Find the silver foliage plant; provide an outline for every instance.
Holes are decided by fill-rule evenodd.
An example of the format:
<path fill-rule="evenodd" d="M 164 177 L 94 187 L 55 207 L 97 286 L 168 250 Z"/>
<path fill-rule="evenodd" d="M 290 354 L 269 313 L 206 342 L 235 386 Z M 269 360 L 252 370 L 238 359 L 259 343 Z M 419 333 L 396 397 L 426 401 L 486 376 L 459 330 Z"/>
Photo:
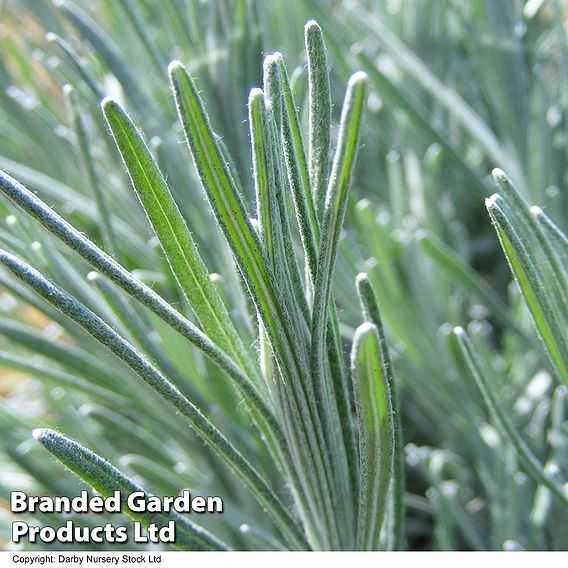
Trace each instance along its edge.
<path fill-rule="evenodd" d="M 330 10 L 327 2 L 101 2 L 84 10 L 80 1 L 55 2 L 7 3 L 7 16 L 30 31 L 23 41 L 4 33 L 0 73 L 0 193 L 0 362 L 6 374 L 17 371 L 17 386 L 0 399 L 0 497 L 15 489 L 72 496 L 86 486 L 104 496 L 116 490 L 172 496 L 188 486 L 195 494 L 223 495 L 226 512 L 221 516 L 134 515 L 143 525 L 176 521 L 179 550 L 272 549 L 397 550 L 424 546 L 441 549 L 567 549 L 568 242 L 561 187 L 565 184 L 566 50 L 559 3 L 528 2 L 520 12 L 510 2 L 451 2 L 439 13 L 439 2 L 344 2 Z M 324 25 L 330 58 L 320 25 L 309 19 L 301 45 L 282 31 L 281 20 L 302 22 L 315 14 Z M 281 52 L 259 55 L 267 44 L 291 50 L 287 63 L 304 52 L 306 65 L 288 70 Z M 63 525 L 68 517 L 34 515 L 38 524 Z M 0 533 L 8 533 L 10 518 L 0 510 Z M 95 516 L 70 517 L 81 524 L 101 523 Z M 104 5 L 104 28 L 90 16 Z M 35 28 L 51 30 L 43 41 L 34 39 Z"/>
<path fill-rule="evenodd" d="M 195 324 L 9 175 L 2 173 L 1 186 L 5 194 L 83 258 L 105 279 L 142 304 L 206 354 L 214 364 L 228 374 L 291 496 L 278 496 L 271 483 L 218 428 L 190 393 L 182 393 L 167 372 L 85 304 L 11 252 L 2 251 L 1 262 L 13 275 L 104 345 L 179 413 L 198 436 L 239 479 L 275 525 L 282 546 L 297 549 L 377 549 L 382 545 L 400 547 L 402 524 L 402 479 L 392 479 L 393 463 L 400 458 L 401 440 L 395 441 L 393 394 L 394 388 L 384 334 L 370 282 L 360 275 L 361 299 L 369 321 L 355 334 L 350 367 L 344 355 L 332 290 L 332 280 L 357 152 L 368 79 L 363 71 L 353 74 L 347 85 L 333 160 L 329 168 L 331 116 L 328 69 L 322 31 L 314 20 L 306 24 L 306 44 L 309 66 L 309 152 L 305 152 L 296 103 L 282 56 L 277 52 L 264 58 L 264 87 L 251 90 L 248 106 L 254 177 L 256 215 L 250 218 L 226 151 L 213 129 L 194 81 L 181 62 L 170 63 L 169 74 L 178 115 L 212 214 L 228 244 L 258 322 L 260 359 L 246 348 L 212 279 L 163 174 L 140 132 L 120 104 L 111 98 L 102 99 L 102 111 L 132 184 L 184 298 L 196 318 Z M 36 430 L 35 438 L 62 463 L 104 496 L 117 487 L 134 487 L 135 483 L 88 449 L 51 429 Z M 224 549 L 230 547 L 191 522 L 182 523 L 183 535 L 175 545 L 182 548 Z M 68 94 L 83 157 L 89 163 L 80 116 L 69 88 Z M 298 255 L 291 228 L 293 218 L 298 227 L 303 247 Z M 392 528 L 381 532 L 392 495 Z M 112 252 L 112 231 L 107 219 L 104 230 L 106 247 Z M 106 219 L 104 196 L 97 193 L 101 220 Z M 291 497 L 294 508 L 282 501 Z M 118 302 L 113 306 L 122 316 Z"/>

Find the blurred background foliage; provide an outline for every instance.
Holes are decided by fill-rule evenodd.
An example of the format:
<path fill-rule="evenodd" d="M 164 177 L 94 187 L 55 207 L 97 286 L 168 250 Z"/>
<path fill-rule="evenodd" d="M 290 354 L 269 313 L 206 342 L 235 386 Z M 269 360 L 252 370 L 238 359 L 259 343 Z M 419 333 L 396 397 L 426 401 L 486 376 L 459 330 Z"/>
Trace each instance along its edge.
<path fill-rule="evenodd" d="M 482 200 L 495 191 L 488 173 L 497 165 L 509 174 L 529 202 L 540 206 L 564 231 L 568 230 L 568 51 L 565 4 L 559 0 L 386 0 L 378 1 L 131 0 L 5 0 L 0 3 L 0 167 L 29 186 L 73 224 L 113 252 L 113 256 L 182 310 L 187 310 L 128 181 L 110 136 L 106 133 L 98 102 L 109 94 L 125 105 L 145 134 L 240 330 L 253 350 L 256 331 L 227 248 L 214 226 L 185 147 L 167 82 L 166 64 L 176 57 L 186 64 L 201 88 L 215 128 L 232 154 L 232 166 L 253 199 L 246 105 L 249 89 L 260 84 L 264 53 L 283 51 L 305 121 L 307 84 L 302 24 L 313 16 L 323 28 L 329 53 L 335 121 L 348 74 L 358 67 L 369 73 L 371 89 L 334 287 L 346 342 L 361 320 L 353 283 L 357 272 L 367 271 L 378 293 L 401 390 L 407 473 L 407 540 L 409 549 L 568 549 L 567 512 L 526 475 L 508 441 L 497 432 L 472 379 L 453 352 L 450 331 L 457 324 L 467 329 L 491 374 L 489 378 L 507 412 L 537 457 L 555 474 L 568 471 L 568 432 L 566 390 L 546 359 L 496 239 Z M 238 548 L 271 548 L 271 530 L 258 506 L 161 402 L 140 388 L 133 373 L 82 331 L 0 271 L 0 539 L 8 544 L 11 518 L 7 504 L 9 490 L 75 495 L 82 486 L 29 439 L 31 429 L 45 424 L 59 429 L 108 458 L 157 494 L 173 494 L 188 486 L 195 494 L 223 494 L 227 512 L 221 517 L 205 516 L 199 521 Z M 179 387 L 196 389 L 217 425 L 269 476 L 273 467 L 224 375 L 148 311 L 130 303 L 130 321 L 113 313 L 116 291 L 86 279 L 89 267 L 3 198 L 0 202 L 0 242 L 72 292 L 158 362 Z M 87 157 L 63 98 L 63 85 L 74 86 Z M 105 220 L 98 215 L 97 201 L 102 194 L 109 212 Z"/>

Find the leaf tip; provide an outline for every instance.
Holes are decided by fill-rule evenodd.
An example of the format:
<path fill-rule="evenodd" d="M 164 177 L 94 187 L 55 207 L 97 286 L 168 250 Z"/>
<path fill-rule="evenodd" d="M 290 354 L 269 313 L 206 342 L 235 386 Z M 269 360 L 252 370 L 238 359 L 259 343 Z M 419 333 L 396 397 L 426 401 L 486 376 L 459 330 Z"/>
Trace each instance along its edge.
<path fill-rule="evenodd" d="M 112 109 L 117 107 L 118 103 L 111 97 L 110 96 L 106 96 L 100 101 L 100 105 L 102 109 L 105 114 Z"/>
<path fill-rule="evenodd" d="M 311 19 L 306 22 L 306 23 L 304 27 L 304 30 L 307 38 L 310 34 L 318 33 L 316 34 L 321 34 L 322 32 L 321 28 L 315 19 Z"/>
<path fill-rule="evenodd" d="M 173 78 L 176 75 L 180 72 L 186 71 L 184 66 L 180 61 L 176 59 L 177 60 L 172 60 L 168 65 L 168 72 L 169 76 Z"/>
<path fill-rule="evenodd" d="M 358 71 L 351 75 L 348 85 L 348 88 L 354 88 L 363 86 L 367 84 L 368 80 L 368 76 L 366 72 L 362 71 Z"/>
<path fill-rule="evenodd" d="M 428 236 L 428 231 L 424 229 L 418 229 L 415 234 L 415 238 L 417 242 L 421 243 L 427 240 Z"/>
<path fill-rule="evenodd" d="M 358 343 L 364 338 L 371 333 L 376 332 L 377 328 L 374 324 L 368 321 L 365 321 L 356 329 L 354 337 L 354 343 Z"/>
<path fill-rule="evenodd" d="M 499 168 L 494 168 L 491 173 L 494 180 L 497 186 L 504 192 L 510 193 L 512 190 L 514 193 L 514 185 L 510 177 L 506 173 L 506 172 Z"/>
<path fill-rule="evenodd" d="M 32 438 L 38 441 L 43 444 L 49 437 L 53 435 L 54 431 L 47 428 L 35 428 L 31 433 Z"/>
<path fill-rule="evenodd" d="M 455 326 L 452 331 L 455 336 L 459 338 L 463 338 L 465 335 L 465 330 L 460 326 Z"/>
<path fill-rule="evenodd" d="M 359 285 L 368 281 L 368 277 L 367 273 L 363 272 L 360 273 L 356 275 L 356 285 L 359 286 Z"/>
<path fill-rule="evenodd" d="M 250 90 L 249 95 L 249 105 L 251 105 L 263 100 L 264 98 L 264 93 L 262 89 L 257 87 L 255 87 Z"/>
<path fill-rule="evenodd" d="M 502 198 L 496 193 L 490 196 L 490 197 L 485 199 L 485 205 L 488 211 L 490 211 L 494 209 L 494 208 L 498 206 L 498 202 L 502 200 Z"/>
<path fill-rule="evenodd" d="M 277 51 L 276 51 L 266 55 L 263 62 L 264 68 L 267 68 L 279 63 L 279 62 L 283 60 L 283 56 L 281 52 Z"/>
<path fill-rule="evenodd" d="M 505 172 L 500 168 L 497 167 L 492 169 L 491 174 L 495 180 L 497 180 L 501 178 L 506 178 L 507 176 Z"/>

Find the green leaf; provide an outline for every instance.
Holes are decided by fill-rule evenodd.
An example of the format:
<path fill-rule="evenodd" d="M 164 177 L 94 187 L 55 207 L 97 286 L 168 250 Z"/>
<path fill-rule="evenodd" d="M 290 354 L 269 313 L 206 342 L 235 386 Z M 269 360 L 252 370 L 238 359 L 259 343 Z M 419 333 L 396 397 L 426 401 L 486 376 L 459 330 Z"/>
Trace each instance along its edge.
<path fill-rule="evenodd" d="M 568 346 L 561 327 L 562 315 L 553 300 L 555 296 L 554 291 L 556 287 L 552 284 L 550 279 L 543 280 L 540 267 L 533 258 L 534 248 L 530 248 L 527 242 L 532 236 L 524 224 L 514 222 L 510 209 L 503 198 L 496 194 L 486 200 L 486 206 L 511 270 L 523 296 L 545 348 L 563 380 L 568 383 Z"/>
<path fill-rule="evenodd" d="M 282 157 L 277 151 L 278 140 L 277 129 L 273 115 L 273 105 L 265 101 L 264 93 L 259 89 L 252 89 L 249 96 L 249 119 L 253 159 L 253 173 L 255 184 L 258 217 L 260 234 L 279 286 L 286 297 L 285 302 L 299 338 L 304 336 L 304 346 L 307 351 L 309 310 L 306 300 L 290 231 L 288 215 L 283 186 L 283 168 Z"/>
<path fill-rule="evenodd" d="M 555 303 L 568 327 L 568 266 L 565 259 L 567 247 L 557 243 L 557 231 L 553 230 L 550 224 L 539 222 L 523 198 L 510 179 L 502 170 L 495 168 L 492 173 L 495 181 L 511 206 L 512 213 L 518 220 L 513 224 L 522 234 L 524 240 L 531 240 L 531 245 L 528 250 L 535 264 L 543 264 L 546 271 L 546 277 L 543 273 L 542 281 L 550 290 L 551 296 L 555 297 Z M 541 213 L 540 218 L 544 221 Z"/>
<path fill-rule="evenodd" d="M 538 483 L 545 485 L 553 494 L 557 498 L 568 504 L 568 491 L 556 480 L 550 476 L 521 437 L 508 417 L 507 411 L 503 408 L 497 395 L 486 378 L 487 374 L 480 359 L 475 351 L 473 344 L 462 327 L 456 327 L 453 331 L 459 345 L 463 357 L 475 381 L 492 416 L 504 439 L 512 444 L 529 475 Z"/>
<path fill-rule="evenodd" d="M 227 372 L 247 401 L 257 420 L 260 428 L 271 431 L 271 435 L 267 437 L 267 441 L 282 439 L 279 428 L 249 379 L 237 365 L 202 332 L 149 287 L 141 282 L 76 229 L 56 213 L 35 195 L 13 178 L 0 171 L 0 189 L 5 195 L 35 218 L 46 228 L 84 258 L 97 270 L 107 277 L 134 298 L 142 303 L 175 330 L 210 357 L 220 368 Z M 48 294 L 46 301 L 50 304 L 52 299 Z"/>
<path fill-rule="evenodd" d="M 329 483 L 330 469 L 327 453 L 323 452 L 322 428 L 318 426 L 314 400 L 309 385 L 308 356 L 302 346 L 291 322 L 291 317 L 283 301 L 283 294 L 279 289 L 262 245 L 246 214 L 242 200 L 212 129 L 201 98 L 191 77 L 181 63 L 175 61 L 170 64 L 169 71 L 178 112 L 195 165 L 206 195 L 217 220 L 233 252 L 234 257 L 264 325 L 277 364 L 285 382 L 284 386 L 288 392 L 289 411 L 293 413 L 294 427 L 288 434 L 293 440 L 289 445 L 296 456 L 307 490 L 318 494 L 314 501 L 315 506 L 323 504 L 327 509 L 324 520 L 329 523 L 334 523 L 331 487 Z"/>
<path fill-rule="evenodd" d="M 139 522 L 145 527 L 153 523 L 160 528 L 166 526 L 169 521 L 174 521 L 176 529 L 176 541 L 171 545 L 181 550 L 228 550 L 228 546 L 201 527 L 173 512 L 163 512 L 155 513 L 145 512 L 139 513 L 133 512 L 123 504 L 129 494 L 143 490 L 121 472 L 108 462 L 76 442 L 50 429 L 43 428 L 34 430 L 33 437 L 60 462 L 68 469 L 89 485 L 104 498 L 111 496 L 118 490 L 121 494 L 121 510 L 135 521 Z"/>
<path fill-rule="evenodd" d="M 361 306 L 361 310 L 366 321 L 374 324 L 379 340 L 380 360 L 381 368 L 388 385 L 392 410 L 393 434 L 393 465 L 392 484 L 394 521 L 393 526 L 393 538 L 392 549 L 401 551 L 404 547 L 404 519 L 405 515 L 404 502 L 405 481 L 404 460 L 405 462 L 400 406 L 399 402 L 398 387 L 395 378 L 378 303 L 374 289 L 366 274 L 360 272 L 356 279 L 357 290 Z"/>
<path fill-rule="evenodd" d="M 89 142 L 77 96 L 74 90 L 71 86 L 67 85 L 64 90 L 71 122 L 75 132 L 79 152 L 84 170 L 97 207 L 98 221 L 105 245 L 106 251 L 113 256 L 118 250 L 116 245 L 114 232 L 105 196 L 100 186 L 93 161 Z"/>
<path fill-rule="evenodd" d="M 351 359 L 353 383 L 359 430 L 360 478 L 360 490 L 358 503 L 357 550 L 379 550 L 380 536 L 387 508 L 389 486 L 391 482 L 394 456 L 394 437 L 393 414 L 389 384 L 381 357 L 380 337 L 376 326 L 366 321 L 357 330 L 354 338 Z"/>
<path fill-rule="evenodd" d="M 331 295 L 331 287 L 340 233 L 344 218 L 352 173 L 358 148 L 360 127 L 366 90 L 366 75 L 360 71 L 350 78 L 345 97 L 340 125 L 339 137 L 329 184 L 327 192 L 315 283 L 314 304 L 312 318 L 312 332 L 311 359 L 314 388 L 321 421 L 324 426 L 327 443 L 334 461 L 334 473 L 344 513 L 348 519 L 352 505 L 352 489 L 349 483 L 350 478 L 344 430 L 345 425 L 341 423 L 340 416 L 347 413 L 347 394 L 343 388 L 336 388 L 330 374 L 325 371 L 325 353 Z"/>
<path fill-rule="evenodd" d="M 418 238 L 424 250 L 440 268 L 446 271 L 448 275 L 453 280 L 462 284 L 481 299 L 499 320 L 503 324 L 514 330 L 528 342 L 529 340 L 510 315 L 507 306 L 483 279 L 471 268 L 467 262 L 434 235 L 427 233 L 421 233 Z"/>
<path fill-rule="evenodd" d="M 276 256 L 276 250 L 278 235 L 279 216 L 278 207 L 274 195 L 274 169 L 273 156 L 268 140 L 269 134 L 267 130 L 267 113 L 264 101 L 264 95 L 261 89 L 252 89 L 249 94 L 249 123 L 251 138 L 253 170 L 253 175 L 255 187 L 257 212 L 257 219 L 259 223 L 259 230 L 268 259 L 274 269 L 278 271 Z"/>
<path fill-rule="evenodd" d="M 279 89 L 281 93 L 282 124 L 281 129 L 282 144 L 289 184 L 294 204 L 298 226 L 306 259 L 308 275 L 310 280 L 309 284 L 313 285 L 317 266 L 317 248 L 319 244 L 319 225 L 311 192 L 308 166 L 301 134 L 297 107 L 281 52 L 277 52 L 265 58 L 265 70 L 274 68 L 278 70 L 272 74 L 278 77 L 278 87 L 274 85 L 274 90 Z"/>
<path fill-rule="evenodd" d="M 196 167 L 207 197 L 245 278 L 250 291 L 258 305 L 258 310 L 266 320 L 267 328 L 272 331 L 278 327 L 278 318 L 282 318 L 284 309 L 279 304 L 274 279 L 265 255 L 264 249 L 252 227 L 225 159 L 210 125 L 201 100 L 193 81 L 181 63 L 173 61 L 170 65 L 170 77 L 179 114 Z"/>
<path fill-rule="evenodd" d="M 305 541 L 295 522 L 278 498 L 257 471 L 231 443 L 201 412 L 193 403 L 189 400 L 154 366 L 137 350 L 113 330 L 108 324 L 66 292 L 48 280 L 36 270 L 16 257 L 0 249 L 0 262 L 18 278 L 55 307 L 78 324 L 132 369 L 139 377 L 182 415 L 196 433 L 234 472 L 266 510 L 283 532 L 284 536 L 297 546 L 305 546 Z M 264 413 L 269 416 L 269 410 L 265 408 Z"/>
<path fill-rule="evenodd" d="M 78 391 L 105 402 L 107 404 L 117 404 L 121 405 L 129 403 L 129 399 L 121 395 L 119 391 L 116 387 L 102 387 L 93 382 L 49 366 L 45 361 L 38 361 L 28 354 L 25 357 L 6 352 L 0 351 L 0 364 L 5 364 L 12 368 L 18 369 L 42 378 L 47 382 L 53 385 Z"/>
<path fill-rule="evenodd" d="M 309 20 L 305 26 L 305 43 L 308 67 L 308 85 L 309 131 L 308 156 L 310 184 L 314 202 L 321 219 L 323 211 L 327 182 L 330 153 L 331 106 L 330 83 L 326 52 L 322 30 L 315 20 Z"/>
<path fill-rule="evenodd" d="M 173 273 L 198 321 L 202 330 L 253 379 L 258 376 L 258 372 L 240 339 L 215 286 L 211 283 L 208 271 L 199 253 L 196 245 L 161 173 L 147 146 L 127 113 L 113 99 L 105 98 L 101 104 L 105 117 L 128 172 L 133 186 L 167 258 Z"/>

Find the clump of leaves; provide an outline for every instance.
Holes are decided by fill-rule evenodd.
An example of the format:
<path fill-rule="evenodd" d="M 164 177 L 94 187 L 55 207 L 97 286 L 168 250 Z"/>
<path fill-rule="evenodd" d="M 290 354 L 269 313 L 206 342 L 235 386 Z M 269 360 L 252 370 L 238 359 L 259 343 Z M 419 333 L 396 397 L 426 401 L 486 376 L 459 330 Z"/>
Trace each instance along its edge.
<path fill-rule="evenodd" d="M 180 61 L 170 63 L 169 74 L 179 119 L 211 212 L 231 251 L 258 327 L 258 355 L 247 349 L 214 282 L 188 226 L 150 149 L 128 114 L 116 100 L 104 98 L 100 106 L 136 193 L 195 323 L 131 273 L 16 180 L 2 172 L 0 182 L 1 191 L 90 264 L 99 274 L 100 287 L 109 282 L 144 306 L 199 349 L 229 377 L 274 462 L 274 471 L 290 494 L 278 494 L 271 480 L 227 437 L 190 392 L 184 394 L 169 371 L 140 350 L 80 300 L 8 250 L 0 253 L 2 265 L 53 307 L 84 329 L 135 372 L 141 380 L 175 409 L 217 457 L 238 477 L 277 528 L 282 546 L 293 549 L 373 549 L 402 546 L 402 468 L 398 465 L 393 479 L 393 464 L 400 464 L 401 443 L 394 383 L 384 333 L 372 287 L 363 274 L 358 281 L 365 322 L 354 336 L 350 368 L 344 354 L 332 287 L 332 280 L 358 147 L 366 94 L 366 75 L 358 71 L 348 81 L 331 168 L 329 164 L 331 129 L 329 80 L 322 31 L 312 20 L 306 26 L 309 84 L 309 152 L 305 150 L 296 102 L 282 55 L 275 52 L 264 59 L 264 87 L 251 90 L 248 105 L 256 206 L 252 219 L 232 168 L 228 151 L 214 132 L 194 80 Z M 59 461 L 100 492 L 136 486 L 115 468 L 64 435 L 41 429 L 36 437 Z M 184 523 L 181 546 L 216 549 L 230 547 L 191 523 Z M 126 324 L 129 316 L 122 297 L 109 297 L 113 310 Z M 85 163 L 89 160 L 78 112 L 73 114 Z M 103 226 L 107 249 L 112 252 L 112 227 Z M 298 226 L 302 248 L 297 248 L 294 230 Z M 102 220 L 104 196 L 97 194 Z M 395 520 L 385 525 L 388 514 Z"/>
<path fill-rule="evenodd" d="M 13 2 L 3 2 L 0 68 L 0 166 L 34 193 L 6 178 L 5 191 L 34 214 L 39 223 L 0 196 L 0 242 L 6 263 L 22 274 L 40 295 L 0 269 L 0 461 L 0 498 L 13 489 L 70 496 L 84 488 L 28 436 L 35 427 L 57 429 L 109 461 L 101 460 L 43 428 L 36 434 L 54 452 L 71 448 L 95 469 L 81 472 L 87 481 L 98 466 L 113 478 L 117 468 L 139 487 L 156 494 L 175 494 L 182 488 L 224 496 L 227 513 L 200 517 L 201 528 L 184 529 L 184 546 L 202 548 L 358 547 L 464 549 L 566 549 L 568 445 L 566 367 L 566 217 L 565 196 L 566 36 L 560 2 L 412 2 L 329 2 L 166 1 L 162 2 Z M 368 73 L 370 92 L 361 129 L 355 184 L 346 196 L 344 182 L 353 140 L 337 131 L 344 87 L 355 67 Z M 320 28 L 311 21 L 302 39 L 301 24 L 315 15 L 324 26 L 333 64 L 330 77 Z M 180 121 L 165 72 L 171 59 L 187 62 L 191 80 L 179 65 L 172 68 Z M 495 190 L 488 173 L 497 164 L 512 177 L 495 171 L 499 191 L 483 214 L 483 200 Z M 286 75 L 281 55 L 261 57 L 277 46 L 299 65 Z M 0 540 L 10 532 L 10 516 L 0 509 Z M 326 221 L 326 198 L 332 171 L 336 189 Z M 333 169 L 336 140 L 342 141 L 343 166 Z M 198 169 L 194 168 L 182 138 L 184 125 Z M 32 522 L 58 524 L 68 519 L 38 516 Z M 403 390 L 399 398 L 393 384 L 393 367 Z M 98 523 L 100 519 L 81 516 L 77 523 Z M 194 80 L 207 104 L 209 125 Z M 74 321 L 52 303 L 82 319 Z M 199 435 L 187 430 L 183 415 Z"/>
<path fill-rule="evenodd" d="M 558 382 L 568 384 L 566 369 L 568 317 L 566 290 L 568 290 L 568 239 L 546 214 L 538 206 L 529 207 L 508 176 L 501 169 L 494 169 L 493 176 L 501 192 L 494 194 L 486 200 L 486 206 L 512 273 L 527 307 Z M 540 487 L 540 500 L 554 498 L 564 510 L 568 504 L 568 486 L 559 476 L 558 457 L 553 454 L 547 464 L 543 464 L 526 443 L 500 401 L 490 377 L 491 373 L 467 333 L 460 327 L 456 327 L 453 331 L 463 363 L 473 377 L 496 426 L 502 437 L 511 443 L 524 469 Z M 558 386 L 556 392 L 561 401 L 565 397 L 566 386 Z"/>

